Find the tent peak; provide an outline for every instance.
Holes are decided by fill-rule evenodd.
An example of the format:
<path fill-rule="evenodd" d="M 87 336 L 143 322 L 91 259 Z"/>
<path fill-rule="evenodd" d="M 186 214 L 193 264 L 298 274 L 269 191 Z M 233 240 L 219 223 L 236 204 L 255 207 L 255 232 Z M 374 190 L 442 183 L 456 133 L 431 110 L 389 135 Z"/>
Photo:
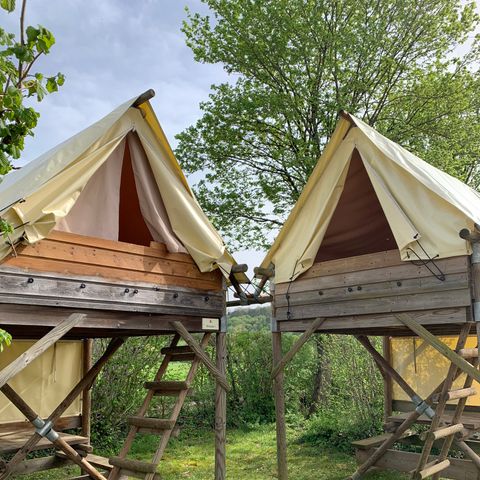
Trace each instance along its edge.
<path fill-rule="evenodd" d="M 142 104 L 152 99 L 155 95 L 155 91 L 152 89 L 148 89 L 137 97 L 137 99 L 133 102 L 132 107 L 138 107 Z"/>

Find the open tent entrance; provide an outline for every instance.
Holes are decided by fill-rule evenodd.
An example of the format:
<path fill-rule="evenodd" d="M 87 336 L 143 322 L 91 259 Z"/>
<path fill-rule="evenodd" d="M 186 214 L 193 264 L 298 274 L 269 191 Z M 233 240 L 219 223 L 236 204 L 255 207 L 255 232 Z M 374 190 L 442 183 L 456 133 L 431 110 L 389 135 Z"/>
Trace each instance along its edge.
<path fill-rule="evenodd" d="M 358 150 L 354 149 L 352 155 L 343 190 L 316 257 L 315 262 L 319 262 L 390 250 L 398 249 L 394 236 L 384 212 L 373 187 Z"/>
<path fill-rule="evenodd" d="M 152 241 L 166 244 L 168 252 L 186 252 L 186 250 L 174 233 L 161 195 L 147 157 L 137 133 L 131 132 L 122 140 L 109 157 L 88 181 L 69 213 L 56 226 L 57 230 L 93 237 L 125 242 L 140 245 L 149 246 Z"/>

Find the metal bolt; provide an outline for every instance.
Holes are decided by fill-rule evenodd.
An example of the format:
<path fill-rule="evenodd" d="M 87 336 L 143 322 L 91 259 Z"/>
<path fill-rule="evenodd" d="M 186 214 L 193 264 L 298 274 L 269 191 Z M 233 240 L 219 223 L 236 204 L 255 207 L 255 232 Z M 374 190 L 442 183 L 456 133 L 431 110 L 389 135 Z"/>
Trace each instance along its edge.
<path fill-rule="evenodd" d="M 209 296 L 205 296 L 204 299 L 205 302 L 208 302 L 209 300 Z"/>
<path fill-rule="evenodd" d="M 353 290 L 353 288 L 352 287 L 348 287 L 348 292 L 352 292 Z"/>
<path fill-rule="evenodd" d="M 80 289 L 85 289 L 86 287 L 86 286 L 83 282 L 80 286 Z"/>
<path fill-rule="evenodd" d="M 401 281 L 397 281 L 397 286 L 400 286 L 398 287 L 402 286 L 402 282 Z"/>
<path fill-rule="evenodd" d="M 177 299 L 179 295 L 177 294 L 179 293 L 174 293 L 173 296 L 174 299 Z"/>
<path fill-rule="evenodd" d="M 31 284 L 32 283 L 34 283 L 34 279 L 31 277 L 29 277 L 27 281 L 27 282 Z"/>
<path fill-rule="evenodd" d="M 139 290 L 138 292 L 138 289 L 134 289 L 133 292 L 133 294 L 138 294 Z"/>
<path fill-rule="evenodd" d="M 129 293 L 130 289 L 129 288 L 125 288 L 124 293 Z"/>
<path fill-rule="evenodd" d="M 323 291 L 319 291 L 318 293 L 319 295 L 323 295 Z"/>
<path fill-rule="evenodd" d="M 360 291 L 362 290 L 362 286 L 357 286 L 357 290 Z"/>

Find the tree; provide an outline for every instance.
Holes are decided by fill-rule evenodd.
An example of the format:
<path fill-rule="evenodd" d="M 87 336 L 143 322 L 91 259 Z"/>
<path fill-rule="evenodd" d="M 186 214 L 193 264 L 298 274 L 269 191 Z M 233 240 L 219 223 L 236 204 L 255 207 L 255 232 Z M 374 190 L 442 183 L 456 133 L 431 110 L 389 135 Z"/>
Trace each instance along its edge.
<path fill-rule="evenodd" d="M 25 26 L 26 0 L 22 1 L 20 19 L 20 35 L 18 40 L 14 34 L 8 33 L 0 27 L 0 175 L 6 174 L 12 167 L 12 159 L 18 159 L 23 149 L 26 136 L 33 135 L 33 130 L 37 124 L 39 114 L 32 106 L 27 106 L 25 100 L 34 96 L 38 101 L 42 100 L 46 94 L 56 91 L 64 82 L 64 77 L 61 73 L 47 77 L 41 73 L 32 71 L 32 67 L 42 55 L 48 54 L 55 41 L 53 34 L 43 26 Z M 1 8 L 12 13 L 15 9 L 15 0 L 0 0 Z"/>
<path fill-rule="evenodd" d="M 16 39 L 14 34 L 8 33 L 0 27 L 0 176 L 6 174 L 12 167 L 12 160 L 19 158 L 24 146 L 25 137 L 33 134 L 33 130 L 37 124 L 39 113 L 32 107 L 26 105 L 26 100 L 34 96 L 40 102 L 47 93 L 57 91 L 59 86 L 63 85 L 64 77 L 61 73 L 47 77 L 38 72 L 34 73 L 31 69 L 40 57 L 49 53 L 55 41 L 53 34 L 43 26 L 25 26 L 26 0 L 22 0 L 20 16 L 20 38 Z M 0 216 L 0 236 L 8 237 L 14 228 Z M 11 341 L 11 336 L 0 328 L 0 353 L 5 345 L 9 345 Z M 10 13 L 15 10 L 15 0 L 0 0 L 0 7 Z"/>
<path fill-rule="evenodd" d="M 238 246 L 267 246 L 269 230 L 279 228 L 298 197 L 335 127 L 340 109 L 349 111 L 424 158 L 475 186 L 480 182 L 476 164 L 480 155 L 478 41 L 470 37 L 480 22 L 474 4 L 456 0 L 265 0 L 261 2 L 234 0 L 202 0 L 212 10 L 213 18 L 190 12 L 182 30 L 197 62 L 220 63 L 230 75 L 229 82 L 213 86 L 209 99 L 201 104 L 203 115 L 197 123 L 178 135 L 179 143 L 176 153 L 187 173 L 202 172 L 203 176 L 196 186 L 199 201 L 218 227 Z"/>

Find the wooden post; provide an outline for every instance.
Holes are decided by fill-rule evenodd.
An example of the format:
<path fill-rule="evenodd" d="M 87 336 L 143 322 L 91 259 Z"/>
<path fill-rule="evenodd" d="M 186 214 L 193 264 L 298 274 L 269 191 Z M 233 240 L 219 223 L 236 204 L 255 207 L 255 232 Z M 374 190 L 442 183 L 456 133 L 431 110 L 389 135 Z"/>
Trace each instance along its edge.
<path fill-rule="evenodd" d="M 285 420 L 285 406 L 284 383 L 284 374 L 282 370 L 274 377 L 274 393 L 276 417 L 277 454 L 278 478 L 280 480 L 288 480 L 287 457 L 286 425 Z M 278 365 L 282 358 L 282 351 L 281 332 L 273 332 L 272 335 L 273 357 L 273 365 Z"/>
<path fill-rule="evenodd" d="M 215 402 L 215 480 L 226 480 L 226 426 L 227 404 L 227 393 L 221 384 L 217 381 L 216 385 Z M 226 373 L 226 332 L 221 331 L 216 334 L 216 367 L 225 377 Z"/>
<path fill-rule="evenodd" d="M 384 380 L 384 419 L 386 423 L 387 418 L 391 416 L 393 412 L 393 385 L 391 377 L 385 375 Z M 391 338 L 388 336 L 383 336 L 383 355 L 387 362 L 391 365 L 392 359 L 391 342 Z"/>
<path fill-rule="evenodd" d="M 91 388 L 88 388 L 83 391 L 82 398 L 82 436 L 88 437 L 90 443 L 91 429 Z M 86 375 L 88 371 L 92 368 L 93 342 L 93 339 L 84 339 L 83 342 L 83 375 Z"/>

